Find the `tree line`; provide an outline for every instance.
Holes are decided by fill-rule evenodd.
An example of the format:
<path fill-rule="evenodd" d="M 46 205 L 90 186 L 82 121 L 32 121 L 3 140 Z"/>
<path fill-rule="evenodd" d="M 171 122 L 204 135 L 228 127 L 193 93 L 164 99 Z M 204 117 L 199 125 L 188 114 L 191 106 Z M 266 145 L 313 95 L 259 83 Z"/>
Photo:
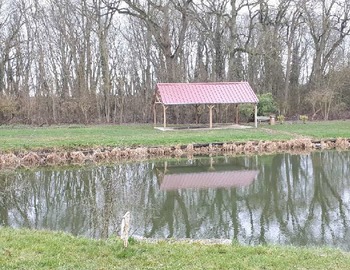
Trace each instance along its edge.
<path fill-rule="evenodd" d="M 248 81 L 258 95 L 271 93 L 278 107 L 278 113 L 291 117 L 300 114 L 308 114 L 314 119 L 349 118 L 350 100 L 350 2 L 345 0 L 143 0 L 0 0 L 0 124 L 21 123 L 25 124 L 94 123 L 152 122 L 152 104 L 156 82 L 191 82 Z M 172 121 L 179 123 L 197 116 L 199 109 L 173 107 L 170 112 Z M 218 121 L 227 121 L 228 106 L 217 106 L 214 114 Z"/>

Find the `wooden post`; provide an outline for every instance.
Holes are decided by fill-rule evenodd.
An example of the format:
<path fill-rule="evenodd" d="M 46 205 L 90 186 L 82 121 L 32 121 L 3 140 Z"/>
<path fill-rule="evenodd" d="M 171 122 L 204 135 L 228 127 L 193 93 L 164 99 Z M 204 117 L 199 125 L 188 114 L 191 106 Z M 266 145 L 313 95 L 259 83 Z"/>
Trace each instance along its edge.
<path fill-rule="evenodd" d="M 257 128 L 257 104 L 255 104 L 254 120 L 255 128 Z"/>
<path fill-rule="evenodd" d="M 236 104 L 236 108 L 235 106 L 236 110 L 236 117 L 235 121 L 238 126 L 239 122 L 239 104 Z"/>
<path fill-rule="evenodd" d="M 154 125 L 155 127 L 157 123 L 156 114 L 156 103 L 154 103 L 153 106 L 153 113 L 154 121 Z"/>
<path fill-rule="evenodd" d="M 214 105 L 208 105 L 209 111 L 210 125 L 209 124 L 210 129 L 211 129 L 213 125 L 212 122 L 213 119 L 212 110 L 214 107 Z"/>
<path fill-rule="evenodd" d="M 167 123 L 166 118 L 166 110 L 169 108 L 167 106 L 163 105 L 163 112 L 164 124 L 163 125 L 165 129 L 166 127 L 166 121 Z"/>
<path fill-rule="evenodd" d="M 124 246 L 126 249 L 128 246 L 128 242 L 130 226 L 130 212 L 128 211 L 123 217 L 121 225 L 121 239 L 123 240 Z"/>

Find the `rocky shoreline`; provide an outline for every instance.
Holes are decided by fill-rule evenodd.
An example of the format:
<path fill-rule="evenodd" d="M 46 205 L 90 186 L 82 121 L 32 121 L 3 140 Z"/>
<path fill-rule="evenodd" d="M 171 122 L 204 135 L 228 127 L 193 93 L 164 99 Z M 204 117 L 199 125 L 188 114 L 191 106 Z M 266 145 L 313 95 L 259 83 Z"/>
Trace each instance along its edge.
<path fill-rule="evenodd" d="M 27 151 L 17 151 L 0 153 L 0 169 L 9 168 L 47 166 L 65 165 L 68 164 L 80 165 L 90 163 L 112 162 L 126 160 L 143 160 L 153 158 L 187 157 L 191 158 L 196 155 L 221 154 L 240 155 L 272 153 L 283 152 L 292 152 L 296 153 L 305 152 L 309 152 L 314 150 L 333 149 L 345 150 L 350 149 L 350 139 L 339 138 L 335 139 L 313 140 L 306 138 L 283 141 L 255 141 L 241 142 L 221 143 L 195 144 L 181 145 L 166 147 L 141 147 L 129 148 L 109 147 L 90 149 L 54 150 L 56 149 Z"/>

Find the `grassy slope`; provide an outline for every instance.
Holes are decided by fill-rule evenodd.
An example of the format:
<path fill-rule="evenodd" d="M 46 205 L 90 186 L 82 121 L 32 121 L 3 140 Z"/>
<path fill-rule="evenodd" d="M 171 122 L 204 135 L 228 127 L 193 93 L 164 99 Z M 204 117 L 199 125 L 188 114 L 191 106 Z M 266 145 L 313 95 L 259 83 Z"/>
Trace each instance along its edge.
<path fill-rule="evenodd" d="M 161 242 L 157 243 L 132 242 L 127 249 L 123 249 L 121 241 L 110 239 L 105 241 L 99 240 L 91 240 L 83 238 L 77 238 L 67 234 L 42 231 L 18 230 L 0 228 L 0 269 L 10 270 L 15 269 L 37 270 L 48 269 L 142 269 L 350 269 L 350 253 L 346 253 L 339 250 L 321 249 L 307 249 L 301 248 L 268 246 L 246 247 L 238 245 L 227 246 L 223 245 L 211 245 Z"/>
<path fill-rule="evenodd" d="M 205 131 L 201 130 L 190 131 L 186 130 L 172 131 L 163 132 L 155 129 L 150 125 L 120 125 L 82 126 L 31 127 L 0 127 L 0 150 L 12 150 L 46 148 L 67 148 L 86 147 L 109 146 L 166 146 L 179 144 L 200 143 L 241 141 L 258 140 L 283 140 L 295 138 L 297 134 L 302 135 L 309 136 L 313 138 L 335 138 L 339 137 L 350 138 L 350 121 L 330 121 L 326 122 L 310 122 L 306 124 L 299 123 L 270 126 L 264 125 L 257 129 L 230 129 Z"/>

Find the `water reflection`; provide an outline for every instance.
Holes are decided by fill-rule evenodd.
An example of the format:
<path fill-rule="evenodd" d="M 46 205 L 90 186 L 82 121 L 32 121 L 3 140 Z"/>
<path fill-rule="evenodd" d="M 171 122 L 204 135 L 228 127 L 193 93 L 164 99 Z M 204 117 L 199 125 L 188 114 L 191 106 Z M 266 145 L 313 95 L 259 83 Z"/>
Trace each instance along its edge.
<path fill-rule="evenodd" d="M 37 228 L 68 231 L 76 235 L 84 235 L 92 237 L 107 237 L 117 231 L 123 214 L 127 211 L 132 212 L 132 233 L 149 237 L 229 238 L 244 244 L 274 243 L 300 245 L 328 245 L 350 250 L 349 220 L 350 216 L 350 152 L 323 151 L 305 155 L 282 154 L 261 156 L 198 158 L 192 160 L 152 161 L 92 167 L 28 170 L 18 170 L 14 172 L 0 172 L 0 223 L 7 226 Z M 179 179 L 180 175 L 185 176 L 186 181 Z M 201 180 L 205 185 L 199 186 Z M 239 175 L 242 171 L 248 173 Z"/>
<path fill-rule="evenodd" d="M 193 188 L 201 189 L 214 188 L 220 188 L 243 187 L 251 184 L 258 174 L 258 170 L 248 170 L 243 167 L 238 167 L 228 163 L 216 162 L 213 157 L 209 157 L 209 164 L 208 164 L 202 160 L 195 160 L 200 162 L 192 162 L 183 165 L 175 164 L 168 164 L 168 162 L 164 162 L 164 167 L 158 167 L 155 169 L 160 183 L 160 190 L 171 190 Z"/>

